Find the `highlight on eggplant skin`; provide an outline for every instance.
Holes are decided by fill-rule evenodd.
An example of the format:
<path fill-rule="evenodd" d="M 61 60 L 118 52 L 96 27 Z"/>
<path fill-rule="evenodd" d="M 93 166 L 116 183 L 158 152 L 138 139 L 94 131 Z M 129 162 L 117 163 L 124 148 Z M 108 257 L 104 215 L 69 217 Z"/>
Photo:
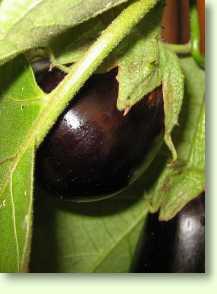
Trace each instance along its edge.
<path fill-rule="evenodd" d="M 149 216 L 148 224 L 146 228 L 146 232 L 133 268 L 133 272 L 142 273 L 205 273 L 205 194 L 202 194 L 187 205 L 171 220 L 167 222 L 160 222 L 158 219 L 158 214 L 154 214 Z"/>

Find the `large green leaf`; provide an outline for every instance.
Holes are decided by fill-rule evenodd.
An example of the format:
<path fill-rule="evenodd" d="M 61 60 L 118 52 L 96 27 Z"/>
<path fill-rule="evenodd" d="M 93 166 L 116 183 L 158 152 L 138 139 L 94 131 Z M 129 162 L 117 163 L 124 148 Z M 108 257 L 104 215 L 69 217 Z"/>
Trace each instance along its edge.
<path fill-rule="evenodd" d="M 36 199 L 34 232 L 32 246 L 32 262 L 31 271 L 36 272 L 112 272 L 129 272 L 133 264 L 134 258 L 140 242 L 140 238 L 147 218 L 147 209 L 144 205 L 144 201 L 142 197 L 143 186 L 134 185 L 127 191 L 122 193 L 114 198 L 89 204 L 85 203 L 76 204 L 62 203 L 53 199 L 49 199 L 47 194 L 38 191 L 34 194 Z"/>
<path fill-rule="evenodd" d="M 127 1 L 128 0 L 84 0 L 32 0 L 2 0 L 0 3 L 0 64 L 11 58 L 19 53 L 29 49 L 44 46 L 46 46 L 53 37 L 69 28 L 81 23 L 115 6 Z"/>
<path fill-rule="evenodd" d="M 191 200 L 198 196 L 205 188 L 205 116 L 204 95 L 205 87 L 204 72 L 196 64 L 192 58 L 183 58 L 181 61 L 182 69 L 185 76 L 185 93 L 182 110 L 179 120 L 179 125 L 174 132 L 174 140 L 178 155 L 178 159 L 173 165 L 167 152 L 162 151 L 157 157 L 151 168 L 154 172 L 154 176 L 156 180 L 147 192 L 145 196 L 150 205 L 150 210 L 154 212 L 160 209 L 160 219 L 165 220 L 170 219 L 179 211 Z"/>
<path fill-rule="evenodd" d="M 28 148 L 24 149 L 24 143 L 28 132 L 40 109 L 40 98 L 42 94 L 35 83 L 32 72 L 23 58 L 18 58 L 13 63 L 9 63 L 0 69 L 0 163 L 0 272 L 17 272 L 26 270 L 28 265 L 29 245 L 31 234 L 32 210 L 33 172 L 34 162 L 34 144 L 29 144 Z"/>

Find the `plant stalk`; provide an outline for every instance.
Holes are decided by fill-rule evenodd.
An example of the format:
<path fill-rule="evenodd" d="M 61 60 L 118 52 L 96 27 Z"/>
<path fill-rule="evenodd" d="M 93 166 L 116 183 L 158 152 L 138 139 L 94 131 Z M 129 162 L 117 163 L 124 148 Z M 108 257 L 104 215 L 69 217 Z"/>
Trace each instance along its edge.
<path fill-rule="evenodd" d="M 82 59 L 73 66 L 68 74 L 64 79 L 47 97 L 47 102 L 37 120 L 35 126 L 36 132 L 36 146 L 38 147 L 45 137 L 59 116 L 67 106 L 74 96 L 102 62 L 108 55 L 129 33 L 136 24 L 155 6 L 158 0 L 137 0 L 139 1 L 134 1 L 125 9 L 119 15 L 105 30 L 98 39 L 89 49 Z"/>
<path fill-rule="evenodd" d="M 184 55 L 192 54 L 191 53 L 191 42 L 189 42 L 185 44 L 176 44 L 164 43 L 165 46 L 172 51 L 177 54 Z"/>
<path fill-rule="evenodd" d="M 191 49 L 193 58 L 194 58 L 199 65 L 203 68 L 205 67 L 205 60 L 203 54 L 201 54 L 200 45 L 200 27 L 198 13 L 197 8 L 195 4 L 192 4 L 191 6 L 190 13 L 190 17 L 191 35 L 191 44 L 192 48 Z"/>

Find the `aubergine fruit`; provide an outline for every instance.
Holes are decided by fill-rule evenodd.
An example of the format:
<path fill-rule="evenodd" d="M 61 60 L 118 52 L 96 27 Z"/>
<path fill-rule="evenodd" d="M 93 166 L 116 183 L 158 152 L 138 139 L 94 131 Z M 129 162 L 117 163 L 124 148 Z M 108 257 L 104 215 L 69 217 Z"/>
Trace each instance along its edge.
<path fill-rule="evenodd" d="M 159 221 L 157 214 L 151 215 L 150 216 L 145 232 L 143 243 L 139 251 L 133 271 L 139 273 L 205 273 L 205 195 L 203 194 L 193 200 L 188 204 L 171 220 L 167 222 Z"/>
<path fill-rule="evenodd" d="M 117 67 L 107 73 L 93 75 L 82 88 L 55 124 L 39 148 L 37 154 L 37 163 L 36 167 L 39 183 L 55 197 L 66 200 L 90 201 L 96 198 L 105 197 L 117 193 L 126 187 L 133 181 L 141 167 L 147 159 L 147 155 L 151 150 L 155 140 L 162 132 L 164 128 L 164 117 L 162 91 L 160 87 L 145 97 L 139 102 L 125 115 L 116 108 L 118 94 Z M 66 75 L 56 68 L 51 71 L 44 71 L 36 74 L 36 79 L 40 87 L 47 93 L 51 92 Z"/>

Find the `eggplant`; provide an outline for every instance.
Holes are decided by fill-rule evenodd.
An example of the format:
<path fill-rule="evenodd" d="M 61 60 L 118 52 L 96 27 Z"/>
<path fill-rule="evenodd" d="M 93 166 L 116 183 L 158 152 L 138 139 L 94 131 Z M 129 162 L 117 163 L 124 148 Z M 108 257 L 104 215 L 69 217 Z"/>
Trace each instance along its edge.
<path fill-rule="evenodd" d="M 149 153 L 152 149 L 155 141 L 163 131 L 164 125 L 164 117 L 162 91 L 160 87 L 145 97 L 129 110 L 127 114 L 120 111 L 116 108 L 118 94 L 117 67 L 109 72 L 101 74 L 95 74 L 89 79 L 59 118 L 39 148 L 37 154 L 36 174 L 40 185 L 51 192 L 50 194 L 59 199 L 75 201 L 91 201 L 98 198 L 108 197 L 117 193 L 124 189 L 138 177 L 139 172 L 145 164 Z M 36 79 L 40 87 L 47 93 L 51 92 L 66 75 L 56 68 L 51 71 L 44 71 L 36 75 Z"/>
<path fill-rule="evenodd" d="M 203 194 L 193 200 L 188 204 L 170 221 L 159 221 L 158 214 L 150 215 L 144 237 L 143 244 L 137 257 L 137 261 L 132 272 L 145 273 L 205 273 L 205 195 Z"/>

